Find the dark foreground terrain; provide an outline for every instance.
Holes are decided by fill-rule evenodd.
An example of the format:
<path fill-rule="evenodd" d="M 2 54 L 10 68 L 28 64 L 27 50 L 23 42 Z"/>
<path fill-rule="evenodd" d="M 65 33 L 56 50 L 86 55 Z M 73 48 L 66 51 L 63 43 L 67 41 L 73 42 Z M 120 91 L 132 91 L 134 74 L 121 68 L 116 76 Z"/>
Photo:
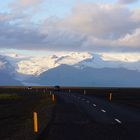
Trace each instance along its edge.
<path fill-rule="evenodd" d="M 38 112 L 39 124 L 39 130 L 42 131 L 46 126 L 51 117 L 51 111 L 53 106 L 51 102 L 50 97 L 48 94 L 44 95 L 40 94 L 20 94 L 22 95 L 16 94 L 0 94 L 0 140 L 31 140 L 36 139 L 37 135 L 34 133 L 33 128 L 33 113 L 34 111 Z"/>
<path fill-rule="evenodd" d="M 0 89 L 0 140 L 133 140 L 140 140 L 140 89 L 106 89 L 102 88 L 100 89 L 92 88 L 94 89 L 72 88 L 66 88 L 54 89 L 52 86 L 50 89 L 45 87 L 31 87 L 27 89 L 27 87 L 9 88 L 8 87 Z M 38 112 L 39 124 L 39 132 L 35 134 L 33 130 L 33 113 L 34 111 Z M 55 96 L 55 100 L 52 102 L 52 94 L 56 95 Z M 112 98 L 110 102 L 109 96 L 112 92 Z"/>

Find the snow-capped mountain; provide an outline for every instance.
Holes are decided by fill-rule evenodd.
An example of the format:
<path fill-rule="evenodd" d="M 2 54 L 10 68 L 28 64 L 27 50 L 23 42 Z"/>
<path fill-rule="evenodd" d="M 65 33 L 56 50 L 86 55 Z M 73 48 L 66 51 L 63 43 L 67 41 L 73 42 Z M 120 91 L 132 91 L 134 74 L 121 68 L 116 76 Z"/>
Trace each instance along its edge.
<path fill-rule="evenodd" d="M 58 55 L 54 55 L 42 57 L 33 57 L 27 60 L 23 60 L 18 62 L 17 64 L 18 68 L 17 71 L 18 72 L 22 74 L 33 75 L 39 75 L 44 72 L 48 70 L 59 66 L 63 64 L 72 65 L 76 65 L 78 63 L 87 59 L 92 59 L 92 55 L 88 53 L 68 53 L 70 54 L 60 56 Z"/>
<path fill-rule="evenodd" d="M 140 71 L 140 55 L 138 54 L 133 54 L 135 55 L 129 54 L 105 54 L 106 53 L 98 54 L 94 54 L 86 52 L 82 53 L 75 52 L 71 52 L 71 53 L 64 54 L 58 55 L 58 54 L 40 57 L 31 57 L 19 56 L 16 54 L 13 55 L 9 57 L 8 55 L 8 61 L 10 61 L 12 65 L 16 68 L 16 70 L 19 74 L 28 75 L 32 75 L 37 76 L 44 72 L 56 67 L 60 66 L 60 65 L 64 64 L 76 67 L 77 68 L 89 67 L 96 68 L 125 68 L 131 70 L 136 70 Z"/>
<path fill-rule="evenodd" d="M 120 54 L 115 55 L 114 53 L 114 55 L 110 54 L 93 54 L 93 55 L 92 59 L 87 59 L 83 61 L 81 61 L 78 65 L 77 63 L 77 68 L 78 66 L 82 67 L 86 67 L 99 68 L 124 68 L 130 70 L 136 70 L 140 72 L 140 55 L 135 55 L 133 56 L 129 54 L 124 55 Z"/>
<path fill-rule="evenodd" d="M 4 58 L 6 57 L 0 56 L 0 85 L 21 85 L 21 84 L 17 79 L 16 81 L 15 74 L 15 70 L 13 66 L 12 68 L 12 65 Z"/>
<path fill-rule="evenodd" d="M 107 83 L 109 83 L 108 86 L 115 85 L 115 84 L 119 86 L 122 85 L 132 86 L 137 85 L 138 87 L 138 83 L 140 83 L 140 70 L 140 55 L 135 53 L 136 54 L 127 54 L 129 53 L 124 54 L 102 53 L 94 53 L 94 54 L 86 52 L 71 52 L 67 53 L 58 53 L 50 55 L 44 56 L 29 56 L 21 55 L 13 53 L 9 54 L 4 54 L 4 57 L 5 61 L 0 61 L 0 68 L 1 68 L 5 67 L 5 63 L 9 63 L 6 67 L 10 66 L 10 72 L 9 70 L 10 75 L 14 75 L 14 79 L 15 79 L 22 82 L 22 83 L 26 83 L 30 84 L 32 83 L 36 85 L 44 84 L 51 85 L 49 84 L 55 85 L 57 82 L 57 84 L 61 84 L 61 82 L 59 83 L 54 80 L 58 73 L 57 71 L 59 71 L 59 75 L 61 75 L 61 77 L 57 78 L 61 81 L 63 81 L 61 85 L 79 85 L 77 86 L 83 85 L 87 86 L 98 85 L 102 85 L 107 86 Z M 121 78 L 125 73 L 129 74 L 124 76 L 126 76 L 125 80 Z M 108 78 L 108 82 L 104 79 L 107 74 Z M 69 81 L 66 80 L 68 80 L 66 75 L 70 75 Z M 86 81 L 82 85 L 82 80 Z M 133 81 L 134 77 L 138 80 Z M 74 80 L 73 78 L 74 74 L 76 79 Z M 83 75 L 89 75 L 87 76 L 81 76 Z M 115 78 L 114 75 L 118 75 Z M 93 80 L 97 79 L 96 82 Z M 97 82 L 99 84 L 94 84 Z M 55 75 L 56 76 L 51 76 L 51 75 Z"/>

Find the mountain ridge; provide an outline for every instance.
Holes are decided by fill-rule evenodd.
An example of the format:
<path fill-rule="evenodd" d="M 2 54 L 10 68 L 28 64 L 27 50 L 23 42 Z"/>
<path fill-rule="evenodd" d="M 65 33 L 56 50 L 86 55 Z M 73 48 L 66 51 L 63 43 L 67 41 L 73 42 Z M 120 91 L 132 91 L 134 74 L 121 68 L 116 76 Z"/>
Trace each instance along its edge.
<path fill-rule="evenodd" d="M 76 52 L 71 52 L 69 53 L 60 55 L 56 54 L 54 54 L 47 56 L 22 56 L 15 54 L 11 54 L 6 56 L 0 56 L 0 68 L 4 67 L 7 69 L 4 69 L 6 74 L 12 76 L 12 79 L 18 82 L 19 81 L 20 83 L 29 85 L 31 84 L 36 85 L 47 84 L 56 85 L 54 84 L 70 85 L 93 86 L 93 85 L 100 86 L 122 86 L 120 85 L 125 86 L 140 86 L 138 83 L 140 83 L 138 79 L 139 78 L 140 80 L 140 58 L 138 55 L 135 59 L 131 54 L 129 59 L 129 55 L 123 56 L 120 58 L 116 56 L 104 54 L 94 54 L 86 52 L 82 53 Z M 63 81 L 68 84 L 64 84 L 63 82 L 58 82 L 60 81 L 55 82 L 55 80 L 51 81 L 51 79 L 56 79 L 54 78 L 58 76 L 56 75 L 61 75 L 61 79 L 58 80 Z M 127 79 L 125 82 L 123 78 L 121 77 L 124 77 L 125 73 L 127 73 L 127 75 L 125 79 Z M 105 75 L 108 75 L 108 79 L 112 80 L 112 83 L 107 81 L 107 76 Z M 76 79 L 74 80 L 71 79 L 74 74 Z M 3 72 L 1 69 L 0 74 L 0 76 Z M 88 78 L 83 76 L 84 75 L 88 75 Z M 117 75 L 117 77 L 116 78 L 112 75 Z M 101 74 L 103 78 L 99 78 Z M 44 83 L 40 81 L 42 80 L 40 79 L 44 80 Z M 46 77 L 46 82 L 43 77 Z M 52 74 L 56 76 L 53 78 Z M 70 76 L 69 79 L 66 75 Z M 68 78 L 70 82 L 67 81 Z M 59 70 L 59 74 L 57 74 L 58 72 Z M 135 77 L 136 81 L 133 77 Z M 85 81 L 87 82 L 83 82 L 83 80 Z M 120 77 L 120 79 L 117 78 Z M 49 83 L 47 82 L 50 81 Z"/>

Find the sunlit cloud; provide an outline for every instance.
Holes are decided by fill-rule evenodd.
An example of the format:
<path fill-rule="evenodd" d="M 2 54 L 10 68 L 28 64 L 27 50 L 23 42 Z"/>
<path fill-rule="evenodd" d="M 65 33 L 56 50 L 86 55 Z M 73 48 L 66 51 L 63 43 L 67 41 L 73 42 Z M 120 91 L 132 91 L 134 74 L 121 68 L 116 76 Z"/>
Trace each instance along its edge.
<path fill-rule="evenodd" d="M 130 9 L 126 6 L 118 4 L 100 4 L 84 2 L 77 2 L 75 6 L 72 10 L 71 13 L 63 18 L 52 17 L 48 18 L 36 25 L 33 21 L 30 21 L 30 17 L 26 16 L 26 14 L 14 14 L 14 12 L 8 13 L 0 13 L 0 48 L 2 49 L 4 48 L 24 50 L 38 50 L 75 51 L 73 50 L 82 51 L 119 51 L 117 52 L 124 51 L 140 51 L 140 47 L 139 43 L 140 37 L 140 9 Z M 15 1 L 12 5 L 13 9 L 16 8 L 26 9 L 33 7 L 34 5 L 38 5 L 42 3 L 42 0 L 29 0 L 31 1 L 24 0 L 19 1 Z"/>

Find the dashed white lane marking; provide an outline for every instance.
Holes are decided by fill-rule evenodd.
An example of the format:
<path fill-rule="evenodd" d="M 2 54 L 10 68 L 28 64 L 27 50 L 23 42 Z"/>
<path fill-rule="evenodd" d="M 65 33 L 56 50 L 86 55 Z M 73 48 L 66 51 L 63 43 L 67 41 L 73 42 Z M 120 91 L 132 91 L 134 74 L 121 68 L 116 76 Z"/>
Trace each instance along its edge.
<path fill-rule="evenodd" d="M 102 109 L 100 110 L 105 113 L 106 111 Z"/>
<path fill-rule="evenodd" d="M 118 119 L 116 119 L 114 120 L 121 124 L 122 122 Z"/>
<path fill-rule="evenodd" d="M 82 100 L 84 101 L 86 99 L 83 98 Z"/>
<path fill-rule="evenodd" d="M 94 108 L 96 105 L 97 104 L 93 104 Z"/>

